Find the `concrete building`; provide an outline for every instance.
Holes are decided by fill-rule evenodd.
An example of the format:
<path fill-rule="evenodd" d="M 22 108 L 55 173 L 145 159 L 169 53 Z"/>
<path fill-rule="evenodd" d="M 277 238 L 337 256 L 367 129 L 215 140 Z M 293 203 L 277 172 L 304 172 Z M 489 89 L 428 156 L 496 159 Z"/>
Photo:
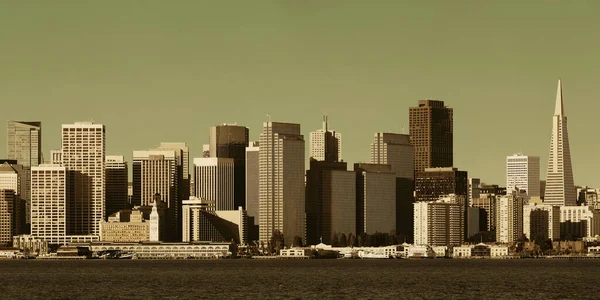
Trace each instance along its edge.
<path fill-rule="evenodd" d="M 451 194 L 463 196 L 466 200 L 468 196 L 468 177 L 466 171 L 460 171 L 455 168 L 428 168 L 423 171 L 417 173 L 415 188 L 416 201 L 435 201 L 443 196 Z"/>
<path fill-rule="evenodd" d="M 210 134 L 209 138 L 210 146 L 210 158 L 229 158 L 234 160 L 234 180 L 236 183 L 234 187 L 234 200 L 232 208 L 227 209 L 234 209 L 241 206 L 245 209 L 246 202 L 245 198 L 246 186 L 245 188 L 246 149 L 249 145 L 249 129 L 244 126 L 240 126 L 236 124 L 224 124 L 210 127 Z M 200 196 L 196 194 L 197 198 Z"/>
<path fill-rule="evenodd" d="M 27 231 L 26 226 L 26 214 L 26 202 L 23 198 L 24 193 L 25 194 L 29 195 L 29 191 L 25 192 L 29 184 L 30 178 L 23 178 L 29 175 L 30 172 L 19 165 L 12 165 L 5 161 L 0 167 L 0 190 L 11 191 L 12 196 L 4 195 L 5 202 L 3 204 L 3 214 L 10 217 L 11 230 L 11 234 L 16 235 L 22 234 Z M 12 242 L 12 235 L 7 239 Z M 3 220 L 4 222 L 8 222 L 7 220 Z M 5 205 L 11 205 L 9 207 Z"/>
<path fill-rule="evenodd" d="M 181 181 L 181 164 L 179 160 L 182 157 L 173 150 L 152 150 L 148 151 L 133 151 L 133 197 L 134 205 L 138 205 L 150 207 L 157 197 L 161 201 L 166 203 L 167 209 L 167 214 L 165 217 L 165 223 L 167 234 L 164 238 L 167 241 L 179 241 L 181 232 L 180 217 L 182 194 L 179 189 Z"/>
<path fill-rule="evenodd" d="M 33 167 L 43 163 L 42 146 L 42 131 L 41 122 L 8 121 L 7 128 L 7 137 L 8 159 L 17 160 L 17 163 L 27 168 Z"/>
<path fill-rule="evenodd" d="M 63 160 L 62 159 L 62 150 L 60 149 L 55 149 L 50 151 L 50 160 L 49 164 L 54 164 L 61 165 Z"/>
<path fill-rule="evenodd" d="M 511 195 L 502 196 L 497 200 L 496 211 L 496 241 L 502 243 L 511 243 L 516 241 L 522 237 L 523 233 L 523 207 L 524 201 L 523 197 L 515 193 Z"/>
<path fill-rule="evenodd" d="M 108 221 L 104 221 L 100 223 L 101 232 L 100 237 L 100 242 L 143 242 L 150 241 L 150 222 L 144 219 L 142 211 L 135 210 L 122 210 L 115 213 L 108 217 Z M 158 233 L 158 228 L 155 229 Z"/>
<path fill-rule="evenodd" d="M 347 164 L 344 162 L 334 162 L 311 160 L 309 169 L 306 176 L 306 240 L 307 244 L 315 245 L 322 242 L 330 245 L 334 233 L 343 233 L 347 235 L 351 233 L 356 236 L 356 178 L 355 173 L 351 171 L 347 171 Z"/>
<path fill-rule="evenodd" d="M 467 196 L 469 206 L 472 206 L 473 200 L 475 198 L 479 198 L 480 196 L 480 188 L 481 180 L 478 178 L 468 178 L 468 198 Z"/>
<path fill-rule="evenodd" d="M 191 175 L 189 167 L 190 160 L 189 153 L 189 148 L 185 142 L 161 142 L 160 146 L 154 150 L 166 150 L 175 151 L 179 157 L 178 161 L 181 167 L 180 171 L 181 175 L 179 190 L 181 194 L 180 199 L 188 199 L 190 195 L 191 181 Z"/>
<path fill-rule="evenodd" d="M 472 207 L 481 209 L 485 212 L 486 220 L 486 225 L 487 231 L 496 231 L 496 211 L 497 195 L 493 194 L 480 194 L 480 198 L 474 198 L 472 201 Z"/>
<path fill-rule="evenodd" d="M 588 206 L 560 206 L 560 236 L 561 240 L 568 240 L 572 241 L 583 238 L 590 238 L 600 234 L 600 211 L 596 210 L 592 207 Z"/>
<path fill-rule="evenodd" d="M 364 232 L 368 234 L 372 234 L 376 232 L 388 233 L 396 228 L 396 176 L 389 164 L 372 164 L 358 163 L 354 165 L 354 171 L 356 174 L 356 235 Z"/>
<path fill-rule="evenodd" d="M 528 156 L 518 153 L 511 156 L 508 156 L 506 162 L 506 182 L 507 194 L 511 194 L 516 189 L 527 192 L 528 198 L 527 200 L 532 199 L 540 199 L 540 161 L 538 156 Z"/>
<path fill-rule="evenodd" d="M 564 111 L 564 106 L 561 81 L 559 79 L 557 92 L 555 110 L 552 123 L 553 127 L 548 162 L 544 200 L 544 204 L 560 206 L 575 206 L 577 197 L 574 182 L 567 126 L 567 118 Z"/>
<path fill-rule="evenodd" d="M 374 164 L 389 164 L 392 170 L 396 175 L 396 232 L 412 240 L 413 223 L 413 209 L 412 204 L 414 200 L 414 158 L 413 147 L 410 141 L 410 136 L 405 134 L 389 133 L 380 132 L 375 134 L 370 153 L 370 162 Z"/>
<path fill-rule="evenodd" d="M 305 188 L 304 184 L 305 160 L 305 143 L 298 124 L 270 122 L 265 122 L 260 136 L 259 167 L 259 240 L 267 243 L 275 230 L 282 232 L 286 241 L 293 241 L 296 236 L 305 241 Z"/>
<path fill-rule="evenodd" d="M 462 196 L 450 195 L 435 201 L 423 202 L 418 202 L 414 203 L 414 236 L 416 245 L 445 246 L 454 246 L 461 245 L 464 240 L 464 214 L 463 203 L 467 200 Z"/>
<path fill-rule="evenodd" d="M 250 146 L 246 148 L 246 208 L 248 215 L 254 219 L 254 225 L 259 225 L 259 142 L 254 141 L 249 144 Z"/>
<path fill-rule="evenodd" d="M 96 242 L 89 245 L 90 251 L 97 253 L 107 251 L 117 251 L 134 255 L 136 259 L 186 259 L 191 258 L 195 259 L 208 258 L 219 258 L 228 257 L 234 255 L 230 250 L 230 243 L 214 243 L 210 242 L 194 243 L 114 243 L 104 242 L 100 243 Z"/>
<path fill-rule="evenodd" d="M 123 209 L 127 208 L 128 204 L 128 173 L 127 162 L 125 161 L 123 156 L 106 156 L 105 159 L 106 185 L 106 218 L 111 215 Z"/>
<path fill-rule="evenodd" d="M 11 245 L 13 235 L 15 235 L 15 225 L 16 221 L 15 210 L 15 203 L 17 197 L 15 191 L 10 189 L 6 189 L 0 188 L 0 245 L 6 246 Z"/>
<path fill-rule="evenodd" d="M 557 240 L 560 238 L 560 209 L 558 206 L 530 204 L 523 207 L 523 227 L 525 236 L 531 241 L 544 241 L 548 239 Z"/>
<path fill-rule="evenodd" d="M 443 101 L 425 99 L 427 100 L 418 100 L 418 106 L 409 108 L 409 121 L 411 142 L 414 147 L 414 168 L 415 172 L 421 172 L 428 168 L 444 168 L 453 166 L 453 109 L 445 106 Z"/>
<path fill-rule="evenodd" d="M 319 161 L 326 161 L 333 162 L 342 161 L 342 134 L 333 130 L 330 130 L 328 126 L 328 118 L 325 114 L 323 117 L 323 126 L 322 128 L 310 133 L 310 158 Z"/>
<path fill-rule="evenodd" d="M 234 175 L 234 159 L 230 158 L 225 158 L 212 157 L 208 158 L 194 158 L 195 186 L 196 184 L 195 193 L 196 197 L 214 201 L 214 206 L 209 208 L 212 210 L 233 210 L 235 202 L 234 188 L 236 183 Z"/>
<path fill-rule="evenodd" d="M 31 182 L 32 186 L 31 195 L 31 235 L 37 238 L 45 240 L 49 243 L 54 244 L 61 242 L 67 234 L 67 224 L 70 224 L 67 219 L 68 198 L 72 191 L 72 181 L 66 168 L 62 166 L 49 164 L 33 167 L 31 173 Z"/>
<path fill-rule="evenodd" d="M 99 222 L 105 218 L 105 125 L 88 122 L 77 122 L 73 124 L 62 124 L 62 165 L 70 171 L 76 171 L 77 175 L 73 177 L 75 184 L 73 202 L 69 209 L 74 210 L 69 228 L 76 235 L 99 235 Z"/>
<path fill-rule="evenodd" d="M 216 211 L 209 210 L 211 203 L 196 197 L 183 201 L 182 218 L 182 227 L 183 229 L 182 238 L 184 242 L 204 241 L 221 242 L 229 242 L 233 241 L 239 244 L 248 244 L 248 220 L 247 213 L 240 206 L 238 210 Z"/>

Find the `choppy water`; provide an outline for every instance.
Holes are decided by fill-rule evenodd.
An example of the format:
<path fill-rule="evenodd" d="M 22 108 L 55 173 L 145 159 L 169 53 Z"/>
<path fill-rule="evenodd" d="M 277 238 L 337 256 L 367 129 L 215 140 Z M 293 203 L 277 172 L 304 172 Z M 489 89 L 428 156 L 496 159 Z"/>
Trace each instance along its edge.
<path fill-rule="evenodd" d="M 467 298 L 518 299 L 600 299 L 600 260 L 561 261 L 543 260 L 303 260 L 278 260 L 260 261 L 254 260 L 178 261 L 115 260 L 58 261 L 29 260 L 25 261 L 0 261 L 0 299 L 186 299 L 390 299 L 463 299 Z"/>

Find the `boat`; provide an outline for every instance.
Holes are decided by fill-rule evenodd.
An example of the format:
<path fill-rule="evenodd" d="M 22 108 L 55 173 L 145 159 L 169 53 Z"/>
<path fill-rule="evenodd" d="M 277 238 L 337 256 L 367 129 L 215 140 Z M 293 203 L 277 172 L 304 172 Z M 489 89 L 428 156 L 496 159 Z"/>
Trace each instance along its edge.
<path fill-rule="evenodd" d="M 366 253 L 363 251 L 359 251 L 358 254 L 359 257 L 363 259 L 387 259 L 391 258 L 387 255 L 383 254 L 381 254 Z"/>

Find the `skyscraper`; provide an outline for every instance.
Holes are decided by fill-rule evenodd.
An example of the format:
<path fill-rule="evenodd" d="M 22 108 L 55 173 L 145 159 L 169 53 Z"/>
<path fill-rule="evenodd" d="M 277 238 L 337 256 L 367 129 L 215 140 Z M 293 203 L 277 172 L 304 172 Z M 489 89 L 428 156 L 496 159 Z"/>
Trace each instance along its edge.
<path fill-rule="evenodd" d="M 5 193 L 5 200 L 8 201 L 2 204 L 6 205 L 10 204 L 11 207 L 2 207 L 4 215 L 9 214 L 11 225 L 11 234 L 16 235 L 21 234 L 26 232 L 25 227 L 26 208 L 25 201 L 23 198 L 25 188 L 24 179 L 24 171 L 22 166 L 18 165 L 12 165 L 5 161 L 0 167 L 0 190 L 11 191 L 12 196 L 7 196 Z M 29 183 L 29 178 L 26 179 Z"/>
<path fill-rule="evenodd" d="M 246 209 L 249 217 L 253 217 L 254 225 L 259 225 L 259 141 L 252 141 L 246 149 Z"/>
<path fill-rule="evenodd" d="M 259 225 L 259 240 L 264 243 L 268 242 L 274 231 L 278 230 L 283 233 L 286 243 L 293 243 L 295 236 L 305 240 L 305 187 L 304 183 L 305 163 L 305 143 L 298 124 L 271 122 L 265 122 L 260 136 L 259 165 Z"/>
<path fill-rule="evenodd" d="M 118 212 L 119 210 L 127 208 L 128 204 L 128 173 L 127 162 L 125 161 L 123 156 L 105 156 L 106 182 L 106 209 L 105 218 L 107 218 L 114 213 Z"/>
<path fill-rule="evenodd" d="M 325 114 L 323 117 L 323 126 L 322 128 L 310 133 L 310 156 L 313 160 L 335 162 L 342 160 L 342 134 L 338 132 L 328 129 L 328 118 Z"/>
<path fill-rule="evenodd" d="M 403 235 L 412 241 L 413 226 L 414 178 L 414 154 L 409 135 L 393 133 L 387 133 L 381 132 L 375 134 L 370 153 L 371 153 L 370 160 L 372 164 L 389 164 L 396 177 L 396 229 L 397 234 Z"/>
<path fill-rule="evenodd" d="M 12 244 L 12 238 L 15 234 L 15 207 L 14 203 L 16 199 L 16 194 L 14 190 L 8 189 L 0 188 L 0 245 L 6 246 Z"/>
<path fill-rule="evenodd" d="M 8 121 L 8 133 L 7 138 L 8 146 L 8 158 L 17 160 L 17 163 L 26 167 L 36 166 L 42 163 L 42 147 L 41 122 L 32 122 Z"/>
<path fill-rule="evenodd" d="M 409 108 L 409 116 L 410 136 L 411 142 L 414 147 L 414 166 L 415 172 L 423 171 L 427 168 L 453 167 L 453 109 L 444 106 L 444 101 L 430 100 L 418 100 L 418 106 Z"/>
<path fill-rule="evenodd" d="M 357 163 L 353 165 L 356 176 L 356 234 L 365 233 L 372 234 L 377 232 L 388 233 L 396 228 L 396 177 L 389 164 L 371 164 Z"/>
<path fill-rule="evenodd" d="M 74 200 L 69 209 L 72 209 L 77 217 L 71 221 L 75 222 L 69 226 L 75 235 L 90 235 L 99 236 L 100 232 L 99 227 L 99 223 L 104 219 L 105 205 L 105 127 L 101 124 L 95 124 L 91 122 L 77 122 L 73 124 L 62 124 L 62 164 L 69 171 L 77 171 L 74 194 Z"/>
<path fill-rule="evenodd" d="M 463 208 L 461 202 L 467 201 L 465 199 L 457 200 L 453 194 L 434 201 L 422 202 L 418 202 L 414 203 L 414 244 L 419 245 L 444 246 L 461 245 L 464 240 L 463 235 L 464 227 L 464 217 Z M 458 196 L 463 198 L 465 196 Z"/>
<path fill-rule="evenodd" d="M 523 197 L 516 192 L 515 193 L 500 197 L 497 201 L 496 216 L 496 241 L 502 243 L 512 243 L 521 238 L 524 232 L 523 227 Z"/>
<path fill-rule="evenodd" d="M 67 234 L 67 225 L 69 222 L 67 215 L 67 208 L 72 188 L 69 182 L 69 173 L 66 168 L 62 166 L 48 164 L 50 165 L 42 165 L 32 168 L 31 180 L 32 184 L 31 197 L 31 234 L 35 237 L 45 240 L 49 243 L 54 244 L 62 242 Z"/>
<path fill-rule="evenodd" d="M 234 187 L 237 183 L 234 179 L 234 159 L 226 158 L 211 157 L 209 158 L 194 158 L 195 186 L 195 194 L 197 198 L 203 198 L 214 203 L 207 208 L 210 210 L 234 210 Z"/>
<path fill-rule="evenodd" d="M 442 196 L 453 194 L 460 196 L 464 196 L 465 200 L 468 196 L 468 176 L 466 171 L 460 171 L 455 168 L 429 168 L 417 173 L 415 189 L 416 201 L 435 201 Z"/>
<path fill-rule="evenodd" d="M 540 198 L 540 168 L 539 157 L 533 156 L 527 156 L 520 153 L 507 157 L 506 164 L 506 176 L 507 184 L 506 182 L 507 194 L 512 194 L 513 191 L 517 189 L 526 191 L 529 198 Z"/>
<path fill-rule="evenodd" d="M 149 151 L 133 151 L 133 197 L 134 205 L 138 205 L 149 207 L 156 201 L 155 198 L 166 203 L 167 211 L 164 222 L 167 232 L 166 241 L 179 241 L 181 232 L 181 226 L 179 219 L 181 208 L 181 194 L 179 190 L 181 176 L 180 169 L 181 164 L 179 160 L 181 157 L 173 150 L 151 150 Z"/>
<path fill-rule="evenodd" d="M 567 126 L 567 118 L 565 114 L 561 82 L 559 79 L 558 84 L 555 108 L 552 125 L 552 134 L 548 162 L 544 200 L 544 204 L 560 206 L 575 206 L 577 196 L 573 176 Z"/>
<path fill-rule="evenodd" d="M 245 209 L 246 202 L 245 197 L 246 192 L 245 183 L 246 172 L 245 171 L 246 165 L 245 161 L 246 157 L 246 149 L 249 145 L 249 129 L 244 126 L 240 126 L 236 124 L 224 124 L 210 127 L 210 134 L 209 139 L 210 149 L 210 157 L 225 158 L 229 158 L 234 159 L 234 179 L 235 183 L 234 190 L 234 206 L 236 210 L 240 205 Z"/>
<path fill-rule="evenodd" d="M 175 151 L 178 156 L 182 156 L 177 160 L 181 166 L 181 171 L 180 169 L 181 177 L 181 183 L 179 187 L 180 191 L 183 194 L 179 197 L 182 199 L 188 199 L 190 195 L 190 191 L 191 187 L 190 183 L 191 181 L 191 177 L 189 167 L 189 148 L 185 142 L 161 142 L 160 147 L 152 150 L 171 150 Z"/>

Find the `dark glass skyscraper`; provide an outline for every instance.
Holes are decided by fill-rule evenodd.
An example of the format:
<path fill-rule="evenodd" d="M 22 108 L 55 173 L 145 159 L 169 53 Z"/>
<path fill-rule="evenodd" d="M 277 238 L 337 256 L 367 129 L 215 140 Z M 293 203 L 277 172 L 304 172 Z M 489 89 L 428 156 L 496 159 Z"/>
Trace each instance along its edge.
<path fill-rule="evenodd" d="M 445 106 L 443 101 L 435 100 L 419 100 L 418 107 L 410 107 L 409 112 L 410 138 L 411 142 L 414 147 L 414 168 L 415 172 L 423 171 L 427 168 L 453 167 L 453 109 Z"/>

